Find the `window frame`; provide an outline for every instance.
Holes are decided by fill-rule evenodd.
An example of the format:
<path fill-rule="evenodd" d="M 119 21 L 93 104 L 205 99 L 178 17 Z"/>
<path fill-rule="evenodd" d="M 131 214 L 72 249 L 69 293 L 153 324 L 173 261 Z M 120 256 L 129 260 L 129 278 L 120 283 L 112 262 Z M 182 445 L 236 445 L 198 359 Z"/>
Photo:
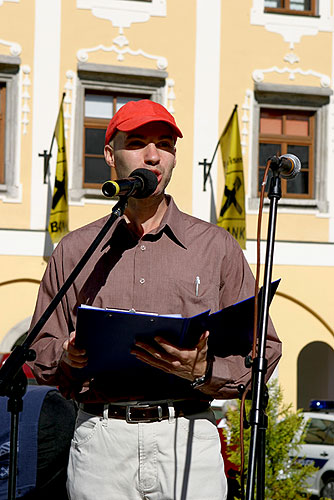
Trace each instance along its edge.
<path fill-rule="evenodd" d="M 17 145 L 19 138 L 19 125 L 18 118 L 19 96 L 19 73 L 21 61 L 19 57 L 0 55 L 0 81 L 1 85 L 6 87 L 5 107 L 6 111 L 4 133 L 3 139 L 4 143 L 3 172 L 4 177 L 0 181 L 0 199 L 7 201 L 20 200 L 21 193 L 21 189 L 17 181 L 19 165 L 17 158 Z"/>
<path fill-rule="evenodd" d="M 85 138 L 86 134 L 85 133 L 87 128 L 95 128 L 102 129 L 106 130 L 107 126 L 108 126 L 109 120 L 105 119 L 89 118 L 84 117 L 83 136 L 83 160 L 82 181 L 82 185 L 84 189 L 95 189 L 97 190 L 101 188 L 98 183 L 91 183 L 85 182 L 85 159 L 88 158 L 96 157 L 97 155 L 86 153 L 85 142 Z M 104 157 L 103 150 L 98 157 Z"/>
<path fill-rule="evenodd" d="M 131 67 L 123 67 L 104 65 L 89 63 L 79 63 L 76 86 L 74 139 L 72 160 L 73 168 L 71 183 L 69 191 L 69 198 L 72 203 L 83 203 L 91 199 L 96 200 L 105 200 L 100 187 L 91 186 L 85 188 L 83 184 L 84 166 L 84 124 L 85 120 L 84 113 L 85 94 L 86 90 L 101 92 L 121 94 L 141 95 L 145 98 L 164 104 L 165 104 L 168 72 L 160 70 L 155 70 Z"/>
<path fill-rule="evenodd" d="M 282 14 L 293 15 L 304 16 L 315 17 L 317 14 L 317 1 L 315 0 L 311 0 L 311 7 L 309 11 L 304 10 L 300 11 L 301 10 L 290 9 L 290 0 L 283 0 L 283 7 L 265 7 L 264 5 L 264 12 L 267 13 L 273 13 Z"/>
<path fill-rule="evenodd" d="M 266 83 L 255 83 L 252 111 L 252 126 L 249 156 L 249 187 L 248 210 L 258 210 L 259 205 L 258 188 L 258 174 L 259 130 L 260 108 L 265 107 L 283 109 L 315 111 L 314 168 L 314 178 L 313 199 L 308 199 L 295 197 L 291 198 L 280 198 L 280 205 L 291 210 L 297 209 L 316 210 L 322 213 L 328 213 L 327 187 L 326 187 L 328 163 L 327 141 L 330 97 L 333 93 L 332 89 L 306 86 L 283 85 Z M 265 196 L 265 204 L 270 203 Z"/>
<path fill-rule="evenodd" d="M 5 141 L 6 119 L 6 95 L 7 89 L 6 84 L 0 81 L 0 184 L 5 184 Z"/>

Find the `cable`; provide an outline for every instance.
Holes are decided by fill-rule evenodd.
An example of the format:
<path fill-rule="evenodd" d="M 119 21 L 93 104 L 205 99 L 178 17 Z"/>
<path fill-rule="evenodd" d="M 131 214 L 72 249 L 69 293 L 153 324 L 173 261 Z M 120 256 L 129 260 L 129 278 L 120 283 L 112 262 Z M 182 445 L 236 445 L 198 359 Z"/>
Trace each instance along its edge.
<path fill-rule="evenodd" d="M 270 164 L 270 158 L 267 162 L 261 187 L 258 218 L 257 231 L 257 241 L 256 246 L 257 250 L 255 282 L 254 299 L 254 311 L 253 334 L 252 356 L 252 360 L 256 357 L 257 345 L 258 321 L 258 296 L 259 288 L 260 266 L 260 253 L 261 231 L 263 208 L 265 190 Z M 244 474 L 244 421 L 246 416 L 245 409 L 245 400 L 251 385 L 249 381 L 248 387 L 245 387 L 241 397 L 240 410 L 240 455 L 241 459 L 240 472 L 240 477 L 241 499 L 243 500 L 245 495 L 244 488 L 245 477 Z"/>

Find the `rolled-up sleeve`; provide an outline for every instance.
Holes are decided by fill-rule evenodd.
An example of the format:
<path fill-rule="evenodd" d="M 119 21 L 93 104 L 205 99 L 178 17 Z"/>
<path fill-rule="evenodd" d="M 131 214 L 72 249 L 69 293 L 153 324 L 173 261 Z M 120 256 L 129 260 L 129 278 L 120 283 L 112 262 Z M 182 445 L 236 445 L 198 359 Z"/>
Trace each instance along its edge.
<path fill-rule="evenodd" d="M 41 328 L 36 337 L 32 342 L 31 347 L 36 353 L 36 359 L 30 365 L 38 383 L 41 384 L 60 386 L 64 395 L 69 398 L 71 392 L 70 388 L 73 384 L 71 369 L 62 361 L 63 351 L 63 344 L 71 332 L 71 326 L 72 322 L 69 316 L 69 311 L 65 297 L 60 302 L 52 313 L 50 317 Z M 40 287 L 29 333 L 36 324 L 42 317 L 53 299 L 63 284 L 64 279 L 61 262 L 62 262 L 62 248 L 59 244 L 50 259 L 43 277 Z"/>

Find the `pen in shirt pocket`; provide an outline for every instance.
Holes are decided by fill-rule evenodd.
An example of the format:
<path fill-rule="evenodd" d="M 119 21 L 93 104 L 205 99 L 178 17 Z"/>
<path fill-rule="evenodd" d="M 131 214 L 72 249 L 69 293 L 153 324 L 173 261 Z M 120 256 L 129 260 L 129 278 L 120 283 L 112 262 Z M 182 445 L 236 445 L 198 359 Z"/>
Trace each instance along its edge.
<path fill-rule="evenodd" d="M 200 277 L 198 276 L 196 276 L 195 281 L 195 296 L 198 297 L 199 293 Z"/>

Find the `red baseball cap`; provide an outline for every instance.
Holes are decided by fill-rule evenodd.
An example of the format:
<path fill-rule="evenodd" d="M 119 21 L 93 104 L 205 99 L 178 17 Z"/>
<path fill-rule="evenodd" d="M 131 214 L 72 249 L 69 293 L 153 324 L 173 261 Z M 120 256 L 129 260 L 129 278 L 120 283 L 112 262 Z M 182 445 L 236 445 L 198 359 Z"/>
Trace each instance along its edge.
<path fill-rule="evenodd" d="M 171 126 L 176 136 L 182 138 L 183 136 L 180 130 L 177 126 L 174 118 L 167 110 L 164 106 L 150 100 L 131 101 L 128 102 L 120 108 L 110 121 L 106 131 L 105 140 L 105 145 L 108 144 L 117 130 L 128 132 L 148 123 L 158 121 L 164 122 Z"/>

